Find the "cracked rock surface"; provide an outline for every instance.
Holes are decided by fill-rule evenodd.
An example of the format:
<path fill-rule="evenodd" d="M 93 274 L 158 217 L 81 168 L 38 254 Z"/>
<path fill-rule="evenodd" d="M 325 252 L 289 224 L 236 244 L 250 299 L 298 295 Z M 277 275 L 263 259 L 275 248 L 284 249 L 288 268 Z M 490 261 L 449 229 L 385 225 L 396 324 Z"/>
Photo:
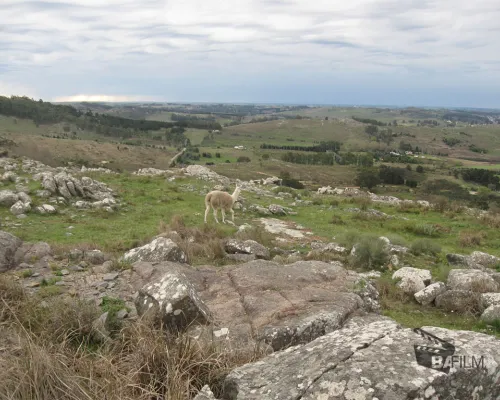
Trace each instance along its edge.
<path fill-rule="evenodd" d="M 181 271 L 193 285 L 201 300 L 211 312 L 215 329 L 226 329 L 228 338 L 233 348 L 252 348 L 259 342 L 267 345 L 275 351 L 301 343 L 306 343 L 322 335 L 340 328 L 349 317 L 357 313 L 365 313 L 373 308 L 372 300 L 357 293 L 356 286 L 359 276 L 346 270 L 339 265 L 315 261 L 302 261 L 287 265 L 263 260 L 256 260 L 242 264 L 227 267 L 222 270 L 211 266 L 190 267 L 172 263 L 160 263 L 150 269 L 166 271 L 175 268 Z M 149 281 L 148 285 L 161 284 L 161 276 Z M 167 295 L 163 300 L 169 302 Z"/>
<path fill-rule="evenodd" d="M 454 355 L 464 357 L 485 357 L 481 367 L 467 368 L 455 361 L 455 368 L 451 368 L 449 373 L 419 365 L 416 361 L 414 345 L 431 345 L 413 330 L 402 328 L 389 318 L 375 315 L 351 318 L 341 329 L 318 338 L 310 343 L 274 353 L 257 362 L 245 365 L 232 371 L 225 380 L 223 400 L 247 399 L 304 400 L 320 399 L 325 400 L 425 399 L 488 400 L 498 399 L 500 395 L 500 341 L 487 335 L 468 331 L 455 331 L 432 327 L 422 327 L 428 332 L 453 343 L 456 348 Z"/>

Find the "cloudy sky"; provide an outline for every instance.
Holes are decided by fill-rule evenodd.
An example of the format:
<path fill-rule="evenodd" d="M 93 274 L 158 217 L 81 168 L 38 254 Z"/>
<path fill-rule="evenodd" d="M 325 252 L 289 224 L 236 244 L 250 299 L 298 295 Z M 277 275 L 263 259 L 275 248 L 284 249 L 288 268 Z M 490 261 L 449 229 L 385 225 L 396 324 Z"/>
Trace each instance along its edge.
<path fill-rule="evenodd" d="M 23 95 L 55 101 L 73 99 L 118 101 L 269 102 L 323 104 L 360 104 L 500 107 L 500 2 L 495 0 L 174 0 L 0 0 L 0 95 Z"/>

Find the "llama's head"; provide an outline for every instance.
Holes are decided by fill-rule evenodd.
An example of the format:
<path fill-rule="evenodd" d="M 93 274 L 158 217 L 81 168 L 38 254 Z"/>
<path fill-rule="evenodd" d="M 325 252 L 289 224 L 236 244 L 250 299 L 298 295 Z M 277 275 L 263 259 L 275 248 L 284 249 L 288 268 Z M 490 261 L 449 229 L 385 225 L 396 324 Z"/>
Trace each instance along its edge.
<path fill-rule="evenodd" d="M 241 189 L 241 185 L 237 183 L 235 188 L 235 192 L 234 190 L 233 196 L 237 198 L 238 197 L 240 193 L 242 188 Z"/>

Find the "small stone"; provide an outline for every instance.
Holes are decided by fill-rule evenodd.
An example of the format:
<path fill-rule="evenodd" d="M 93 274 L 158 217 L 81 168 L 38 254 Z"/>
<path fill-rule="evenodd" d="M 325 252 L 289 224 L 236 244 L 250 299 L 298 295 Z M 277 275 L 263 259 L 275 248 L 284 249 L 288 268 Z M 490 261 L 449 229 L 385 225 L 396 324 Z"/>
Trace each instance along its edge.
<path fill-rule="evenodd" d="M 67 269 L 63 269 L 62 271 L 61 269 L 61 274 L 64 276 L 71 274 L 70 273 Z"/>
<path fill-rule="evenodd" d="M 121 320 L 127 317 L 128 315 L 128 311 L 126 309 L 122 309 L 116 314 L 116 318 L 119 320 Z"/>
<path fill-rule="evenodd" d="M 32 281 L 34 282 L 29 282 L 26 286 L 26 287 L 31 288 L 38 287 L 40 286 L 40 282 L 38 281 Z"/>
<path fill-rule="evenodd" d="M 103 279 L 105 280 L 103 281 L 112 281 L 118 278 L 119 277 L 119 273 L 109 273 L 105 275 Z"/>

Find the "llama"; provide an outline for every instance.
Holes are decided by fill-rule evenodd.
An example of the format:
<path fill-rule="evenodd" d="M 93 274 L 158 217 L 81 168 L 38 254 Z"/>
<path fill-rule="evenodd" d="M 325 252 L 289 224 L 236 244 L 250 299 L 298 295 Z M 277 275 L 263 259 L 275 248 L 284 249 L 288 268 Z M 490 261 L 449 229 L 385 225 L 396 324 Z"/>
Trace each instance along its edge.
<path fill-rule="evenodd" d="M 238 200 L 239 195 L 241 191 L 241 187 L 237 185 L 232 195 L 226 192 L 215 190 L 208 193 L 205 198 L 205 206 L 206 206 L 204 223 L 207 223 L 207 218 L 210 207 L 212 207 L 214 216 L 216 222 L 219 223 L 217 216 L 217 210 L 220 209 L 222 216 L 222 222 L 226 224 L 225 217 L 225 212 L 227 211 L 231 212 L 232 222 L 234 226 L 234 214 L 233 207 L 234 203 Z"/>

